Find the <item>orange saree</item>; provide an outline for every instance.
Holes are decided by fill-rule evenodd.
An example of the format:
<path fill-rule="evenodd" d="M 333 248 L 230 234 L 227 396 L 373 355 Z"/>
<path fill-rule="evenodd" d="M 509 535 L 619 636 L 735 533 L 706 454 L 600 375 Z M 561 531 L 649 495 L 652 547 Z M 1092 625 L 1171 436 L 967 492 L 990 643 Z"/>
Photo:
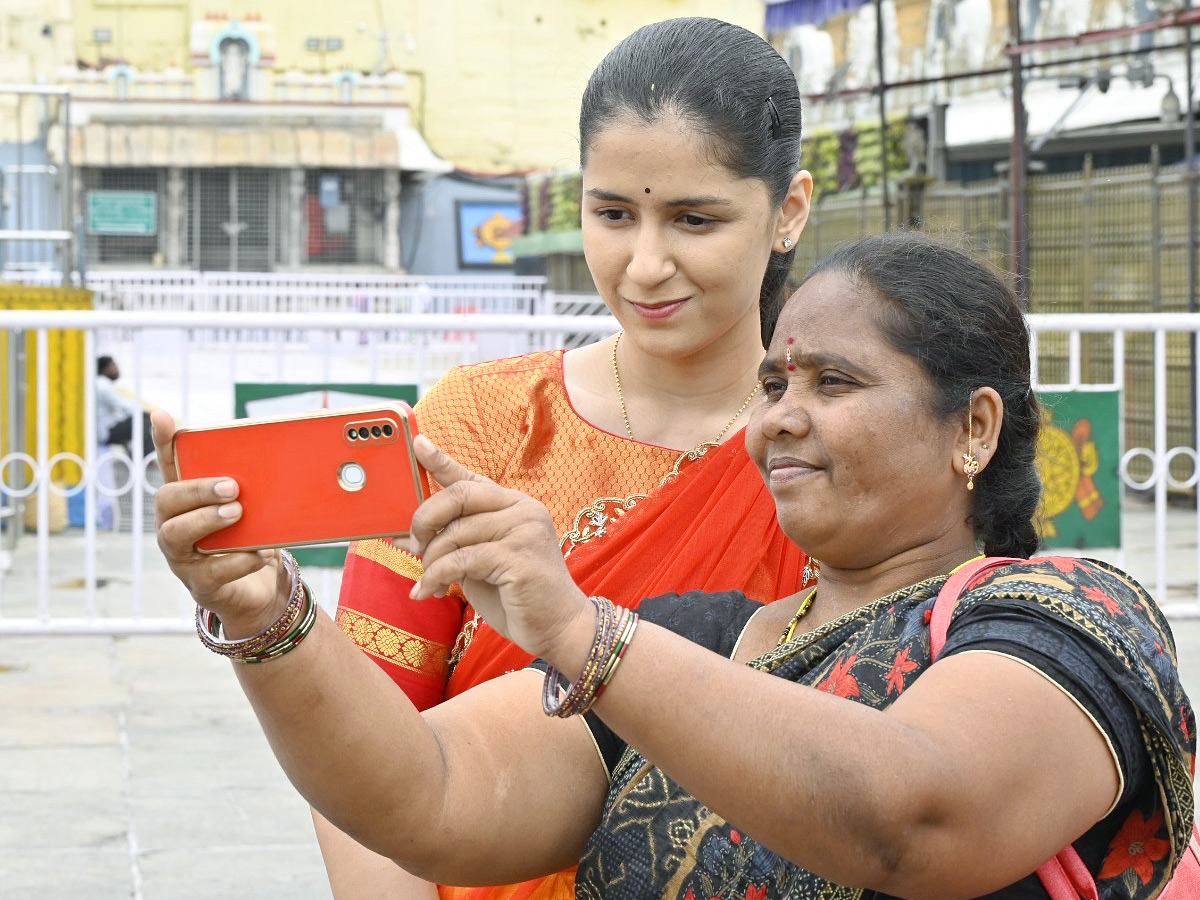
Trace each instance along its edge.
<path fill-rule="evenodd" d="M 699 457 L 637 443 L 596 429 L 573 413 L 561 379 L 561 351 L 455 370 L 416 407 L 419 429 L 453 456 L 504 485 L 526 491 L 546 503 L 560 532 L 569 569 L 585 593 L 605 595 L 620 605 L 635 606 L 645 597 L 677 590 L 739 590 L 764 603 L 800 590 L 806 558 L 778 529 L 773 500 L 746 453 L 742 433 Z M 352 546 L 345 569 L 338 619 L 344 630 L 383 666 L 420 709 L 488 680 L 528 664 L 531 658 L 478 619 L 460 596 L 440 602 L 409 603 L 406 592 L 421 572 L 419 561 L 385 542 L 371 541 Z M 439 886 L 442 900 L 561 900 L 574 896 L 574 869 L 516 885 L 468 888 Z"/>

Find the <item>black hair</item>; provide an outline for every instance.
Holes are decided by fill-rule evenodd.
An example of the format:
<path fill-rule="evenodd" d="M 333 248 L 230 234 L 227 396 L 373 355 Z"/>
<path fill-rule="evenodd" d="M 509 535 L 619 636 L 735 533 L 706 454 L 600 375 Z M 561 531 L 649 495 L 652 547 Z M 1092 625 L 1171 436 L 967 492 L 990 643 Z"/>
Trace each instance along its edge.
<path fill-rule="evenodd" d="M 583 94 L 579 124 L 581 166 L 585 166 L 589 149 L 599 131 L 619 118 L 634 116 L 649 124 L 672 114 L 709 137 L 711 157 L 739 177 L 760 179 L 766 183 L 772 204 L 781 205 L 799 168 L 801 141 L 801 104 L 796 77 L 782 58 L 764 39 L 736 25 L 710 18 L 676 18 L 642 27 L 618 44 L 595 69 Z M 782 253 L 772 252 L 760 291 L 760 314 L 764 347 L 768 344 L 783 302 L 795 249 Z"/>
<path fill-rule="evenodd" d="M 986 468 L 975 479 L 971 525 L 986 554 L 1027 558 L 1037 551 L 1039 540 L 1033 520 L 1040 502 L 1042 485 L 1035 466 L 1035 451 L 1042 420 L 1041 407 L 1031 387 L 1029 333 L 1018 299 L 1002 277 L 985 264 L 946 243 L 918 232 L 902 231 L 858 240 L 838 247 L 809 271 L 805 281 L 823 272 L 839 272 L 891 303 L 878 320 L 888 343 L 918 361 L 934 385 L 933 409 L 944 420 L 966 414 L 973 391 L 986 385 L 996 389 L 1003 401 L 1003 420 L 995 452 Z"/>
<path fill-rule="evenodd" d="M 114 357 L 107 355 L 102 355 L 97 358 L 97 374 L 103 374 L 106 368 L 115 362 Z"/>

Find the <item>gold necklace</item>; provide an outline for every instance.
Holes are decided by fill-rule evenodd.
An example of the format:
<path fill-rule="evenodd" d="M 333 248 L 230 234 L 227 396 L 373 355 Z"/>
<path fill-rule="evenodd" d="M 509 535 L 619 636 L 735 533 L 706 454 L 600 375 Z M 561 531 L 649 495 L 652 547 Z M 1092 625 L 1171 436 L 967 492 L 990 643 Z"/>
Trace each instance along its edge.
<path fill-rule="evenodd" d="M 629 439 L 634 441 L 634 436 L 631 429 L 626 404 L 624 398 L 617 360 L 617 351 L 623 332 L 619 332 L 614 342 L 612 354 L 612 366 L 616 388 L 625 430 Z M 698 447 L 706 443 L 714 445 L 718 444 L 744 411 L 761 388 L 761 382 L 756 382 L 755 386 L 732 417 L 713 440 L 709 442 L 701 442 Z"/>
<path fill-rule="evenodd" d="M 779 640 L 777 646 L 780 646 L 792 640 L 799 622 L 811 609 L 817 593 L 818 588 L 814 587 L 810 594 L 803 600 L 784 631 Z M 952 575 L 964 566 L 970 563 L 984 558 L 984 554 L 979 554 L 953 568 L 949 574 Z M 819 563 L 816 569 L 819 573 Z M 808 580 L 807 574 L 804 580 Z"/>
<path fill-rule="evenodd" d="M 801 619 L 808 613 L 812 606 L 818 589 L 814 588 L 802 602 L 778 641 L 777 646 L 781 646 L 793 639 L 797 627 Z"/>

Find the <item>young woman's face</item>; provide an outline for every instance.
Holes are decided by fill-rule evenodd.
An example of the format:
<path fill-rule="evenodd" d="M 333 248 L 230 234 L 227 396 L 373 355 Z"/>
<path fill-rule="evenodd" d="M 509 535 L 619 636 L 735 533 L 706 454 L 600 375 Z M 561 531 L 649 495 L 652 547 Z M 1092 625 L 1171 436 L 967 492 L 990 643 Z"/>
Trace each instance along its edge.
<path fill-rule="evenodd" d="M 783 531 L 816 558 L 847 569 L 869 566 L 964 527 L 969 504 L 956 441 L 962 423 L 939 420 L 932 411 L 933 384 L 917 361 L 888 344 L 877 323 L 884 299 L 837 272 L 826 272 L 811 279 L 787 302 L 760 372 L 764 398 L 755 404 L 746 432 L 747 447 L 774 497 Z"/>
<path fill-rule="evenodd" d="M 781 218 L 762 179 L 741 179 L 707 156 L 707 138 L 671 116 L 649 125 L 633 119 L 621 119 L 601 129 L 589 146 L 583 174 L 582 234 L 586 260 L 600 294 L 623 328 L 638 345 L 656 355 L 678 358 L 700 353 L 718 341 L 761 341 L 758 304 L 761 285 Z"/>

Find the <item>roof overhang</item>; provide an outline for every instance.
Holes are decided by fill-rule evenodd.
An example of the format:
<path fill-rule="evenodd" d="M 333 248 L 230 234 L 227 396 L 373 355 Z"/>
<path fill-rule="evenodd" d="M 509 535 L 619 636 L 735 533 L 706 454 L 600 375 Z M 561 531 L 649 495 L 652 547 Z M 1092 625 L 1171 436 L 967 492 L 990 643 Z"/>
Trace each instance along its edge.
<path fill-rule="evenodd" d="M 438 157 L 409 121 L 406 108 L 268 103 L 245 104 L 186 102 L 82 101 L 72 106 L 71 156 L 73 164 L 86 167 L 238 167 L 380 169 L 442 173 L 453 170 L 453 164 Z"/>

